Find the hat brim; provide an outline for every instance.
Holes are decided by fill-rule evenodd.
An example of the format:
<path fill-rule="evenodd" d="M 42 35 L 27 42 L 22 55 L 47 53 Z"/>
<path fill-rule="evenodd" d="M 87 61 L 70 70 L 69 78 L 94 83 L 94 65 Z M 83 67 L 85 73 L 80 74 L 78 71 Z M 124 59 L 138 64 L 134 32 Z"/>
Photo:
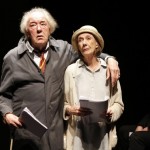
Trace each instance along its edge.
<path fill-rule="evenodd" d="M 89 33 L 93 35 L 95 37 L 101 48 L 102 51 L 104 47 L 104 42 L 103 38 L 100 34 L 100 33 L 92 29 L 91 30 L 88 26 L 88 28 L 81 28 L 77 30 L 73 33 L 71 41 L 72 45 L 75 50 L 78 50 L 77 42 L 77 38 L 80 34 L 85 33 Z"/>

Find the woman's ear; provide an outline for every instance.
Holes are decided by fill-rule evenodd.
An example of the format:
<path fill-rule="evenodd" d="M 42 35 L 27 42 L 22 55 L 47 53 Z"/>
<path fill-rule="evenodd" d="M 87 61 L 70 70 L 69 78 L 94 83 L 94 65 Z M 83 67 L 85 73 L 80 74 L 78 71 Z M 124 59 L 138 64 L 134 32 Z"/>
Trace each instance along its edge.
<path fill-rule="evenodd" d="M 99 45 L 96 41 L 96 48 L 100 47 L 99 46 Z"/>

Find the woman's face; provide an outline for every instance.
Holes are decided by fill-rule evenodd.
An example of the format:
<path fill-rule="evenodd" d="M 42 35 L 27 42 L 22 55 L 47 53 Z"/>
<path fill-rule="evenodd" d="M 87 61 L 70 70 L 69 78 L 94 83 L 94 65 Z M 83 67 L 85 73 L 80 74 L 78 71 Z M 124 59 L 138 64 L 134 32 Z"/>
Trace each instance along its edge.
<path fill-rule="evenodd" d="M 95 52 L 96 50 L 99 46 L 95 38 L 92 34 L 88 33 L 80 33 L 82 34 L 78 35 L 77 41 L 79 50 L 84 57 L 88 56 L 91 55 L 89 56 L 94 55 L 95 57 Z"/>

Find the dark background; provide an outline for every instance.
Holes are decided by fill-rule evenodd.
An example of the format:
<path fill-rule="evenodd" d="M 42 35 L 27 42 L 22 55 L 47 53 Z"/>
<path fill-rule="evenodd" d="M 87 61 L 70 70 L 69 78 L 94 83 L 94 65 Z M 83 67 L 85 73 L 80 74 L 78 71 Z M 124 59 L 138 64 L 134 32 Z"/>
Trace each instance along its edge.
<path fill-rule="evenodd" d="M 150 91 L 149 85 L 150 83 L 149 57 L 150 29 L 149 21 L 150 15 L 150 10 L 148 7 L 148 2 L 143 1 L 133 2 L 126 0 L 115 0 L 111 1 L 107 0 L 91 0 L 93 1 L 88 0 L 84 1 L 80 0 L 72 1 L 54 0 L 56 1 L 44 0 L 17 0 L 9 1 L 5 0 L 0 6 L 1 17 L 0 28 L 0 69 L 1 71 L 2 60 L 5 54 L 12 48 L 16 46 L 19 40 L 22 35 L 19 30 L 19 23 L 24 11 L 26 11 L 33 7 L 37 6 L 41 6 L 47 8 L 58 22 L 59 27 L 53 35 L 57 39 L 61 39 L 65 40 L 70 41 L 73 31 L 82 26 L 87 24 L 95 26 L 103 36 L 105 44 L 104 52 L 114 56 L 117 58 L 121 72 L 121 76 L 120 80 L 122 89 L 123 99 L 125 105 L 125 109 L 124 113 L 121 117 L 118 122 L 118 126 L 125 124 L 134 124 L 138 122 L 144 114 L 149 111 Z M 7 126 L 4 125 L 0 117 L 0 149 L 7 150 L 9 145 L 8 136 Z"/>

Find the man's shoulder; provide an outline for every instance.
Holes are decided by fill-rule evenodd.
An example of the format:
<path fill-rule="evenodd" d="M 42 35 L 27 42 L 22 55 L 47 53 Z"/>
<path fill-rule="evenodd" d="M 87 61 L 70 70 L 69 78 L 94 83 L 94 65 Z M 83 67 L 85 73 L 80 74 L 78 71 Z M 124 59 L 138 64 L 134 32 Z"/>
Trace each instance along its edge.
<path fill-rule="evenodd" d="M 62 47 L 68 45 L 72 47 L 70 43 L 67 41 L 60 39 L 56 39 L 52 37 L 51 36 L 49 40 L 51 45 L 57 47 Z"/>
<path fill-rule="evenodd" d="M 17 57 L 18 53 L 18 50 L 21 49 L 22 49 L 22 45 L 17 45 L 17 46 L 11 49 L 5 54 L 4 59 L 10 58 L 9 59 L 13 57 Z"/>
<path fill-rule="evenodd" d="M 6 53 L 5 57 L 8 57 L 15 54 L 17 52 L 18 46 L 15 47 L 11 49 Z"/>

